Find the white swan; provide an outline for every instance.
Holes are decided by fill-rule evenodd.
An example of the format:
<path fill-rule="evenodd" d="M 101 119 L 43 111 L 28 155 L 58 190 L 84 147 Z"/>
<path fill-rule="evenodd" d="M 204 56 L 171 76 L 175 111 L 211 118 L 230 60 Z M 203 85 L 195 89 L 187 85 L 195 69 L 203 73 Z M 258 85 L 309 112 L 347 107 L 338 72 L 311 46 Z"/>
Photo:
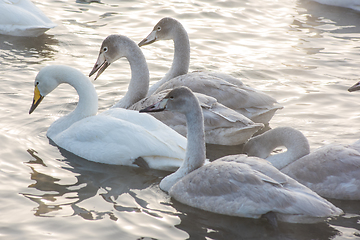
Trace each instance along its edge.
<path fill-rule="evenodd" d="M 88 78 L 79 71 L 71 67 L 60 65 L 51 65 L 43 68 L 37 75 L 35 81 L 34 99 L 29 113 L 32 113 L 46 95 L 56 88 L 60 83 L 67 83 L 74 87 L 79 95 L 79 100 L 77 106 L 73 112 L 56 120 L 49 128 L 46 135 L 56 144 L 62 148 L 88 160 L 102 163 L 134 166 L 133 161 L 140 157 L 144 159 L 150 168 L 165 170 L 174 170 L 180 166 L 185 156 L 186 139 L 164 124 L 147 114 L 141 114 L 135 111 L 127 110 L 118 108 L 109 110 L 96 115 L 98 108 L 98 98 L 94 87 Z"/>
<path fill-rule="evenodd" d="M 208 211 L 234 216 L 253 218 L 259 218 L 263 215 L 271 212 L 275 214 L 278 220 L 288 222 L 305 223 L 321 221 L 331 216 L 338 216 L 344 212 L 306 187 L 282 173 L 265 160 L 240 154 L 224 157 L 204 165 L 205 159 L 205 147 L 202 114 L 197 99 L 188 87 L 181 87 L 173 90 L 160 102 L 145 109 L 141 112 L 167 110 L 180 112 L 186 115 L 188 130 L 188 139 L 186 156 L 182 166 L 176 172 L 169 175 L 160 182 L 160 188 L 168 193 L 175 199 L 185 204 Z"/>
<path fill-rule="evenodd" d="M 98 71 L 96 78 L 112 63 L 120 58 L 125 57 L 129 62 L 131 69 L 131 78 L 127 92 L 123 98 L 113 106 L 123 108 L 135 110 L 139 110 L 156 102 L 166 95 L 169 90 L 155 94 L 146 97 L 149 87 L 149 72 L 146 60 L 141 50 L 134 41 L 125 36 L 119 35 L 109 35 L 103 42 L 101 46 L 98 58 L 93 69 L 90 73 L 90 76 Z M 257 131 L 264 126 L 261 124 L 256 124 L 239 113 L 220 104 L 214 98 L 201 94 L 197 94 L 203 110 L 205 123 L 206 139 L 206 143 L 225 145 L 238 145 L 245 142 Z M 186 121 L 184 115 L 178 113 L 167 112 L 153 113 L 153 116 L 186 137 Z"/>
<path fill-rule="evenodd" d="M 305 136 L 298 130 L 288 127 L 278 127 L 250 139 L 244 146 L 244 152 L 250 156 L 254 156 L 264 158 L 269 161 L 282 172 L 295 179 L 320 195 L 328 198 L 348 200 L 360 200 L 360 154 L 358 150 L 360 150 L 360 141 L 355 142 L 353 145 L 348 145 L 330 144 L 322 147 L 310 153 L 309 143 Z M 287 151 L 281 153 L 270 155 L 273 150 L 280 146 L 286 147 Z"/>
<path fill-rule="evenodd" d="M 53 28 L 57 25 L 51 21 L 48 17 L 29 0 L 0 0 L 0 34 L 16 36 L 36 37 L 42 34 L 51 28 Z"/>
<path fill-rule="evenodd" d="M 228 75 L 222 73 L 196 72 L 188 73 L 190 58 L 190 45 L 188 35 L 185 29 L 180 22 L 172 18 L 167 17 L 160 20 L 155 26 L 150 34 L 138 44 L 140 47 L 160 40 L 174 40 L 174 57 L 172 65 L 170 69 L 162 79 L 152 86 L 149 90 L 148 95 L 167 89 L 172 89 L 176 87 L 183 86 L 189 87 L 192 91 L 202 93 L 216 98 L 218 102 L 240 113 L 256 122 L 267 124 L 273 116 L 277 110 L 283 107 L 278 105 L 276 100 L 262 92 L 244 85 L 240 80 Z"/>
<path fill-rule="evenodd" d="M 360 11 L 360 1 L 358 0 L 312 0 L 314 1 L 323 4 L 335 6 L 347 8 L 350 8 L 357 11 Z"/>

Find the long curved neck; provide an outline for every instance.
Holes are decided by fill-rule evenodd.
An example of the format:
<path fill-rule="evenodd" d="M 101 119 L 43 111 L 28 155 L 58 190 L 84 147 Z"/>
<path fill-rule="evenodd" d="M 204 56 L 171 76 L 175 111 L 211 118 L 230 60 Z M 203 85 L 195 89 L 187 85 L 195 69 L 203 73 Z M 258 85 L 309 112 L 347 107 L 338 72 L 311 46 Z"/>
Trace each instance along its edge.
<path fill-rule="evenodd" d="M 298 159 L 310 153 L 310 149 L 308 141 L 304 135 L 299 131 L 295 129 L 288 127 L 279 127 L 268 131 L 261 135 L 255 137 L 249 141 L 249 144 L 252 144 L 254 148 L 258 149 L 259 154 L 254 154 L 260 157 L 267 156 L 266 160 L 270 161 L 276 168 L 281 169 Z M 272 155 L 270 155 L 272 151 L 276 148 L 281 146 L 285 146 L 287 150 L 284 152 Z"/>
<path fill-rule="evenodd" d="M 172 29 L 172 38 L 174 42 L 174 55 L 172 64 L 170 69 L 163 78 L 156 83 L 152 86 L 151 86 L 147 95 L 148 96 L 152 95 L 156 90 L 159 87 L 166 82 L 178 76 L 188 73 L 190 62 L 190 44 L 188 35 L 184 27 L 177 21 L 176 26 Z"/>
<path fill-rule="evenodd" d="M 129 62 L 131 70 L 131 79 L 128 88 L 127 92 L 123 98 L 117 103 L 113 107 L 129 108 L 131 106 L 135 103 L 144 98 L 148 92 L 149 88 L 149 72 L 146 60 L 144 55 L 139 47 L 133 42 L 129 42 L 127 48 L 126 54 L 125 56 Z"/>
<path fill-rule="evenodd" d="M 84 118 L 91 116 L 96 115 L 98 110 L 98 97 L 95 89 L 93 85 L 88 78 L 78 71 L 74 71 L 70 68 L 64 73 L 59 72 L 57 79 L 59 84 L 67 83 L 74 87 L 77 92 L 79 96 L 79 100 L 77 105 L 75 109 L 67 115 L 60 118 L 53 123 L 49 128 L 47 132 L 47 136 L 51 138 L 64 131 L 74 123 Z"/>
<path fill-rule="evenodd" d="M 187 112 L 186 116 L 187 124 L 187 149 L 186 153 L 185 160 L 180 169 L 184 168 L 189 173 L 196 169 L 200 167 L 204 164 L 206 156 L 205 140 L 204 127 L 204 123 L 202 110 L 200 106 L 197 101 L 198 101 L 194 95 L 194 98 L 197 103 L 195 106 L 188 106 L 192 111 Z"/>
<path fill-rule="evenodd" d="M 191 172 L 204 165 L 206 156 L 205 140 L 204 129 L 204 124 L 202 111 L 198 103 L 195 104 L 198 101 L 194 95 L 196 102 L 191 106 L 187 106 L 187 108 L 192 110 L 186 113 L 187 127 L 187 146 L 185 159 L 181 167 L 174 173 L 166 177 L 161 181 L 160 185 L 161 189 L 168 192 L 173 185 L 182 178 Z"/>

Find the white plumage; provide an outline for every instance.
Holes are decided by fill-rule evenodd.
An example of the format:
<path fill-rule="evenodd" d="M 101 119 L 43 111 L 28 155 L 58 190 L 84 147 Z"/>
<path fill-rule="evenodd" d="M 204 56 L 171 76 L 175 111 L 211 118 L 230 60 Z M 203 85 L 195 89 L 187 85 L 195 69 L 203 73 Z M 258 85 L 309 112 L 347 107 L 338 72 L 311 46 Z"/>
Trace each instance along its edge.
<path fill-rule="evenodd" d="M 102 163 L 134 166 L 133 161 L 140 156 L 144 159 L 150 168 L 166 170 L 173 170 L 178 168 L 181 164 L 185 156 L 186 139 L 164 124 L 147 114 L 141 114 L 136 111 L 122 109 L 120 108 L 108 110 L 96 115 L 98 110 L 97 95 L 94 87 L 88 78 L 76 69 L 67 66 L 57 65 L 51 65 L 43 68 L 38 74 L 35 80 L 34 102 L 30 110 L 30 114 L 35 109 L 44 97 L 57 87 L 60 83 L 67 83 L 73 86 L 79 94 L 79 101 L 77 106 L 73 112 L 56 120 L 49 128 L 46 135 L 60 147 L 88 160 Z"/>
<path fill-rule="evenodd" d="M 42 34 L 51 28 L 53 28 L 57 25 L 51 21 L 48 17 L 29 0 L 0 0 L 0 34 L 16 36 L 36 37 Z"/>

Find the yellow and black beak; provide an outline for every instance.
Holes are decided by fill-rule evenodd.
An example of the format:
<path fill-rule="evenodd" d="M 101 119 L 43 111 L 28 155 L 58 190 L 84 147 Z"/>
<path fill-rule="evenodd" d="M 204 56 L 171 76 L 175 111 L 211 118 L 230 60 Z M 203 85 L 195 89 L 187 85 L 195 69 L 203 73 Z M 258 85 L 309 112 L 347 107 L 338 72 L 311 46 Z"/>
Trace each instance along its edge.
<path fill-rule="evenodd" d="M 37 85 L 36 87 L 35 85 L 34 93 L 33 102 L 31 107 L 29 111 L 29 114 L 31 114 L 36 108 L 40 103 L 43 99 L 45 97 L 41 95 L 39 90 Z"/>

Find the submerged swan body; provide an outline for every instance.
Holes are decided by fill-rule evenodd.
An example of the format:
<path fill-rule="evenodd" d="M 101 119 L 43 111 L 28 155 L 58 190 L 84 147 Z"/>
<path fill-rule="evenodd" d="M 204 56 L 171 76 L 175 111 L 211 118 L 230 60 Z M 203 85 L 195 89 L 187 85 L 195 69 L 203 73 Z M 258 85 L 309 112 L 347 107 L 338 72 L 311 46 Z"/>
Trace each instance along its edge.
<path fill-rule="evenodd" d="M 0 34 L 16 36 L 36 37 L 42 34 L 46 31 L 56 26 L 54 23 L 29 0 L 0 0 Z"/>
<path fill-rule="evenodd" d="M 59 65 L 51 65 L 43 68 L 37 75 L 35 80 L 34 101 L 29 113 L 32 113 L 46 95 L 55 89 L 60 83 L 67 83 L 74 87 L 79 95 L 79 101 L 74 111 L 69 114 L 58 119 L 48 128 L 47 135 L 55 144 L 64 149 L 88 160 L 108 164 L 125 165 L 134 166 L 134 160 L 140 157 L 144 159 L 150 168 L 165 170 L 173 170 L 178 168 L 181 164 L 185 156 L 186 139 L 150 115 L 137 113 L 139 112 L 123 109 L 111 109 L 96 115 L 98 110 L 98 98 L 94 87 L 88 78 L 76 69 L 67 66 Z"/>
<path fill-rule="evenodd" d="M 330 144 L 322 147 L 310 153 L 309 145 L 305 136 L 298 130 L 288 127 L 280 127 L 268 131 L 249 140 L 244 146 L 244 151 L 251 156 L 265 158 L 269 161 L 282 172 L 295 179 L 320 195 L 328 198 L 348 200 L 360 200 L 360 151 L 360 141 L 355 142 L 353 145 L 348 145 Z M 288 150 L 278 154 L 270 155 L 273 150 L 280 146 L 285 146 Z"/>
<path fill-rule="evenodd" d="M 182 166 L 176 172 L 169 175 L 160 182 L 160 188 L 168 193 L 175 199 L 185 204 L 211 212 L 240 217 L 259 218 L 263 215 L 271 212 L 275 214 L 278 220 L 288 222 L 301 223 L 318 222 L 332 216 L 338 216 L 344 212 L 306 187 L 282 173 L 265 160 L 240 154 L 223 157 L 210 163 L 205 164 L 205 147 L 202 114 L 197 99 L 188 87 L 181 87 L 173 90 L 161 101 L 141 111 L 144 112 L 166 110 L 181 112 L 186 115 L 188 129 L 188 139 L 186 156 Z"/>
<path fill-rule="evenodd" d="M 130 64 L 132 74 L 127 93 L 120 101 L 116 103 L 112 108 L 117 107 L 135 110 L 139 110 L 152 104 L 157 102 L 165 96 L 169 89 L 157 93 L 146 97 L 149 87 L 149 73 L 146 60 L 141 50 L 133 40 L 121 35 L 110 35 L 103 41 L 98 58 L 89 76 L 98 71 L 96 78 L 113 62 L 123 57 L 127 58 Z M 244 143 L 256 132 L 264 125 L 255 123 L 237 112 L 218 103 L 215 98 L 201 94 L 197 94 L 203 110 L 205 123 L 206 143 L 225 145 L 238 145 Z M 184 136 L 186 136 L 187 131 L 186 122 L 184 115 L 173 112 L 159 112 L 152 115 Z"/>
<path fill-rule="evenodd" d="M 357 11 L 360 11 L 360 2 L 357 0 L 312 0 L 314 1 L 323 4 L 335 6 L 347 8 L 350 8 Z"/>
<path fill-rule="evenodd" d="M 199 72 L 188 73 L 190 61 L 190 45 L 188 35 L 185 29 L 180 22 L 175 19 L 166 17 L 160 20 L 155 26 L 150 34 L 143 40 L 139 44 L 139 46 L 147 45 L 160 40 L 174 40 L 174 59 L 170 69 L 163 78 L 149 89 L 148 95 L 167 89 L 171 89 L 180 86 L 188 86 L 192 91 L 202 93 L 213 97 L 217 99 L 219 103 L 236 111 L 256 122 L 267 124 L 273 116 L 277 110 L 282 108 L 275 99 L 258 90 L 245 86 L 240 80 L 226 74 L 221 73 Z"/>

